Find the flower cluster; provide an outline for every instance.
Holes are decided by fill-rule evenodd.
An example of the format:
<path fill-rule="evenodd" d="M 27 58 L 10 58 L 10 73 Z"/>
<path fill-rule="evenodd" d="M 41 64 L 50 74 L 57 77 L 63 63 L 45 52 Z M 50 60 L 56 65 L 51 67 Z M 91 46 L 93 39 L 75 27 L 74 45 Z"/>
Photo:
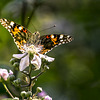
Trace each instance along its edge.
<path fill-rule="evenodd" d="M 37 93 L 32 93 L 32 88 L 34 85 L 38 77 L 48 69 L 50 68 L 48 66 L 49 62 L 55 61 L 54 60 L 54 58 L 48 57 L 48 56 L 44 54 L 44 55 L 39 53 L 40 49 L 36 47 L 33 45 L 32 45 L 27 48 L 26 47 L 26 52 L 22 54 L 13 54 L 13 58 L 10 61 L 15 68 L 17 68 L 16 70 L 20 71 L 21 73 L 25 75 L 25 79 L 23 80 L 20 78 L 14 76 L 12 71 L 10 69 L 9 72 L 5 69 L 0 69 L 0 79 L 4 78 L 2 79 L 9 82 L 14 85 L 13 86 L 21 88 L 26 87 L 25 91 L 22 91 L 20 94 L 23 100 L 26 98 L 29 100 L 52 100 L 52 98 L 43 91 L 41 87 L 37 87 L 36 92 Z M 6 90 L 9 94 L 14 100 L 18 100 L 21 98 L 15 97 L 10 93 L 10 92 L 5 84 L 3 84 Z M 37 71 L 35 70 L 40 70 L 39 74 L 38 74 L 35 76 L 33 76 L 31 75 L 32 71 Z M 28 67 L 29 69 L 28 71 L 26 68 Z M 26 71 L 24 70 L 26 69 Z M 26 90 L 27 89 L 29 90 Z"/>
<path fill-rule="evenodd" d="M 0 81 L 2 77 L 6 82 L 8 77 L 8 76 L 13 74 L 14 73 L 10 70 L 9 69 L 9 74 L 7 70 L 8 69 L 4 69 L 0 68 Z"/>
<path fill-rule="evenodd" d="M 27 91 L 26 93 L 26 91 L 22 91 L 21 93 L 21 97 L 24 99 L 26 97 L 30 97 L 30 96 L 34 99 L 29 99 L 32 100 L 52 100 L 52 98 L 48 95 L 47 94 L 45 91 L 43 91 L 41 87 L 37 87 L 36 92 L 35 94 L 34 92 L 33 96 L 31 91 Z"/>

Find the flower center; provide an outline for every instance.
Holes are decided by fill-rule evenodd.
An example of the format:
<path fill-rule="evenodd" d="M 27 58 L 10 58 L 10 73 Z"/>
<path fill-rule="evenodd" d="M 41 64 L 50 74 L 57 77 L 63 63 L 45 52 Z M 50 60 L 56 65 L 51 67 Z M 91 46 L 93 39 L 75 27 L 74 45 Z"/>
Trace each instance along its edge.
<path fill-rule="evenodd" d="M 26 48 L 26 52 L 29 53 L 36 54 L 41 50 L 41 46 L 35 47 L 37 46 L 31 45 L 27 47 Z"/>

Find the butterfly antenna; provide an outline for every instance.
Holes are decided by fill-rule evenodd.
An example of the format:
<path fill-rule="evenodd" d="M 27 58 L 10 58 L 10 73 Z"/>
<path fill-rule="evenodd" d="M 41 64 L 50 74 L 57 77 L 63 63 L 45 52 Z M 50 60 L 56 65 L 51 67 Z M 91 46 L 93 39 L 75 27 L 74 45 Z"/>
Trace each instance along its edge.
<path fill-rule="evenodd" d="M 54 28 L 55 27 L 57 26 L 55 25 L 53 25 L 53 26 L 42 30 L 39 32 L 43 31 Z"/>
<path fill-rule="evenodd" d="M 35 30 L 36 32 L 37 30 L 33 23 L 31 23 Z M 31 17 L 28 17 L 28 21 L 30 18 Z"/>

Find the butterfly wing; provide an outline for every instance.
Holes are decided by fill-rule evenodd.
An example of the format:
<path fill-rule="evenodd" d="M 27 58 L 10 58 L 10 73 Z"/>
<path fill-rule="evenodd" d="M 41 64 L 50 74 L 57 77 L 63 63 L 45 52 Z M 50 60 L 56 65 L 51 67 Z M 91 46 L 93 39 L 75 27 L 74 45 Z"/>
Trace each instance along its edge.
<path fill-rule="evenodd" d="M 2 19 L 0 19 L 1 24 L 8 30 L 14 39 L 14 43 L 15 42 L 17 46 L 20 51 L 25 52 L 25 51 L 23 47 L 25 43 L 26 44 L 32 43 L 33 34 L 24 27 L 20 25 L 15 23 L 15 22 L 8 20 L 4 18 Z"/>
<path fill-rule="evenodd" d="M 72 41 L 72 37 L 68 35 L 59 34 L 45 35 L 44 35 L 40 37 L 40 36 L 39 32 L 32 33 L 29 31 L 24 27 L 18 24 L 15 23 L 15 22 L 2 18 L 4 19 L 0 19 L 1 24 L 8 30 L 14 39 L 14 41 L 16 44 L 19 50 L 24 53 L 25 51 L 24 45 L 27 46 L 31 45 L 31 44 L 36 46 L 40 44 L 41 44 L 42 48 L 39 53 L 44 54 L 45 54 L 51 50 L 55 47 L 59 45 L 67 43 Z"/>
<path fill-rule="evenodd" d="M 45 54 L 50 51 L 55 47 L 59 45 L 71 42 L 73 39 L 71 36 L 63 34 L 54 34 L 50 35 L 44 35 L 40 37 L 41 45 L 43 45 L 43 49 L 39 52 L 42 54 Z"/>

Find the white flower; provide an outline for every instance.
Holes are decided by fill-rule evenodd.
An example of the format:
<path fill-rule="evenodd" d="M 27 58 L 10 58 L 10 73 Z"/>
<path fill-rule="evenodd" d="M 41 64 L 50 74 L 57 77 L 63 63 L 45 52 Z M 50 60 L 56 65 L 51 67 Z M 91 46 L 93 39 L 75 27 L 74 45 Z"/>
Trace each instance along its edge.
<path fill-rule="evenodd" d="M 11 73 L 8 73 L 8 71 L 6 69 L 4 69 L 0 68 L 0 78 L 1 80 L 1 76 L 6 82 L 8 77 L 8 76 L 13 74 L 13 73 L 10 69 L 9 71 Z"/>
<path fill-rule="evenodd" d="M 31 59 L 31 64 L 33 64 L 34 65 L 36 70 L 39 70 L 41 66 L 41 62 L 42 64 L 41 59 L 42 58 L 43 58 L 49 62 L 55 61 L 54 60 L 54 58 L 49 57 L 45 55 L 39 54 L 39 52 L 36 56 L 36 54 L 32 55 L 34 56 L 32 60 Z M 21 59 L 19 66 L 19 70 L 22 71 L 27 67 L 29 66 L 29 54 L 26 55 L 26 53 L 22 54 L 13 54 L 13 58 L 14 57 L 18 59 L 22 58 Z"/>
<path fill-rule="evenodd" d="M 41 66 L 41 62 L 42 64 L 41 59 L 42 58 L 46 60 L 46 61 L 50 62 L 54 61 L 54 58 L 49 57 L 46 55 L 41 54 L 39 53 L 42 47 L 40 46 L 36 47 L 33 45 L 28 46 L 30 47 L 24 46 L 24 48 L 26 51 L 26 53 L 20 54 L 13 54 L 13 58 L 14 57 L 18 59 L 21 59 L 19 66 L 19 70 L 22 71 L 27 67 L 28 67 L 30 63 L 34 65 L 35 66 L 35 70 L 39 70 Z M 29 54 L 32 53 L 33 54 L 33 58 L 29 63 Z"/>

